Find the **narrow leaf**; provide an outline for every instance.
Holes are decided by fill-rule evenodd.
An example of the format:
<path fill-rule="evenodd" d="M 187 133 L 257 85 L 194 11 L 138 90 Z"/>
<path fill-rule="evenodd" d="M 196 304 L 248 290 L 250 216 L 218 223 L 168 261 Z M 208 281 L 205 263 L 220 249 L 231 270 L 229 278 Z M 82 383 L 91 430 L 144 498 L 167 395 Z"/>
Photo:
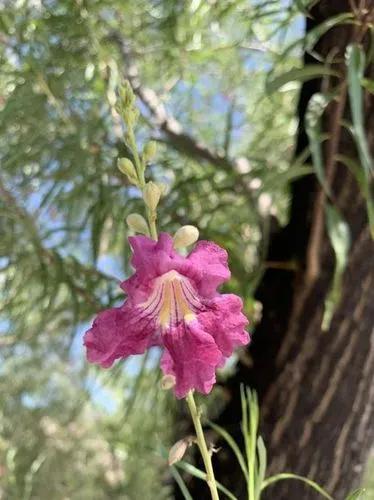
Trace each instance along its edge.
<path fill-rule="evenodd" d="M 335 266 L 332 284 L 325 301 L 325 308 L 322 323 L 322 331 L 328 331 L 335 310 L 341 298 L 342 282 L 343 275 L 347 264 L 350 245 L 350 231 L 348 226 L 337 209 L 333 206 L 327 203 L 326 208 L 326 215 L 327 231 L 335 256 Z"/>
<path fill-rule="evenodd" d="M 269 478 L 265 480 L 261 489 L 262 491 L 270 485 L 282 480 L 289 480 L 289 479 L 302 481 L 322 495 L 325 499 L 332 500 L 334 499 L 321 487 L 318 484 L 311 480 L 302 476 L 290 473 L 280 473 Z"/>
<path fill-rule="evenodd" d="M 319 78 L 326 76 L 339 76 L 337 72 L 328 67 L 321 65 L 309 65 L 302 68 L 295 68 L 271 79 L 266 82 L 266 93 L 271 94 L 280 89 L 285 85 L 290 82 L 304 82 L 312 79 Z"/>
<path fill-rule="evenodd" d="M 365 497 L 363 497 L 363 496 L 366 491 L 364 488 L 359 488 L 347 496 L 345 500 L 358 500 Z"/>
<path fill-rule="evenodd" d="M 361 84 L 362 82 L 363 87 L 372 94 L 374 95 L 374 81 L 373 79 L 369 79 L 363 78 Z"/>
<path fill-rule="evenodd" d="M 247 468 L 244 457 L 235 441 L 229 433 L 224 429 L 218 425 L 210 421 L 209 424 L 227 443 L 230 447 L 234 453 L 242 470 L 247 481 L 248 479 L 248 473 Z"/>
<path fill-rule="evenodd" d="M 330 17 L 325 21 L 320 24 L 309 32 L 305 37 L 305 49 L 307 52 L 311 51 L 321 37 L 331 29 L 336 26 L 344 23 L 345 25 L 346 21 L 351 21 L 353 18 L 353 14 L 348 12 L 343 13 L 335 16 Z"/>
<path fill-rule="evenodd" d="M 373 169 L 373 164 L 369 149 L 365 132 L 363 94 L 362 82 L 364 74 L 365 62 L 365 54 L 362 48 L 356 44 L 352 44 L 347 47 L 346 54 L 346 63 L 348 70 L 348 87 L 350 106 L 352 115 L 353 129 L 360 160 L 367 176 Z"/>
<path fill-rule="evenodd" d="M 331 196 L 331 192 L 325 178 L 324 165 L 322 149 L 322 139 L 323 141 L 322 133 L 321 118 L 327 106 L 333 99 L 333 95 L 328 95 L 319 93 L 315 93 L 311 98 L 308 105 L 305 117 L 305 125 L 307 136 L 308 134 L 310 149 L 313 162 L 313 166 L 318 179 L 328 196 Z"/>
<path fill-rule="evenodd" d="M 189 473 L 193 476 L 199 479 L 206 481 L 206 473 L 205 473 L 199 469 L 192 465 L 186 462 L 182 461 L 181 461 L 174 465 L 175 466 Z M 225 494 L 228 499 L 232 500 L 239 500 L 230 491 L 218 482 L 216 480 L 217 487 L 221 492 Z"/>
<path fill-rule="evenodd" d="M 265 479 L 266 470 L 267 466 L 267 454 L 265 445 L 263 440 L 261 436 L 259 436 L 257 442 L 258 466 L 256 486 L 255 492 L 256 496 L 256 499 L 260 499 L 260 494 L 262 485 Z"/>
<path fill-rule="evenodd" d="M 177 469 L 177 468 L 173 466 L 173 467 L 170 468 L 172 474 L 175 480 L 178 485 L 183 496 L 184 500 L 193 500 L 193 498 L 189 492 L 187 487 L 181 475 Z"/>

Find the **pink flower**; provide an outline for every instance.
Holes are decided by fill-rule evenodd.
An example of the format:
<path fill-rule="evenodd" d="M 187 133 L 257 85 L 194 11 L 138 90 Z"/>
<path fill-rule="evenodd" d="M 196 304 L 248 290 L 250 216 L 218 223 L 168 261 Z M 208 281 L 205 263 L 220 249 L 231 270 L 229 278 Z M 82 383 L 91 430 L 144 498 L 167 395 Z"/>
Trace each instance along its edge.
<path fill-rule="evenodd" d="M 247 344 L 250 338 L 244 328 L 249 323 L 242 312 L 242 301 L 238 296 L 231 294 L 219 294 L 216 288 L 230 278 L 226 251 L 212 242 L 200 241 L 186 258 L 174 251 L 172 237 L 166 233 L 161 233 L 157 242 L 145 236 L 129 237 L 133 252 L 132 264 L 136 271 L 133 276 L 120 285 L 129 296 L 122 306 L 99 313 L 92 326 L 86 333 L 84 339 L 88 360 L 108 368 L 116 359 L 142 353 L 151 346 L 162 346 L 164 350 L 161 361 L 161 367 L 164 373 L 175 377 L 175 393 L 178 398 L 185 397 L 189 390 L 194 389 L 205 394 L 210 392 L 216 380 L 215 375 L 216 368 L 223 366 L 226 359 L 232 354 L 234 347 Z"/>

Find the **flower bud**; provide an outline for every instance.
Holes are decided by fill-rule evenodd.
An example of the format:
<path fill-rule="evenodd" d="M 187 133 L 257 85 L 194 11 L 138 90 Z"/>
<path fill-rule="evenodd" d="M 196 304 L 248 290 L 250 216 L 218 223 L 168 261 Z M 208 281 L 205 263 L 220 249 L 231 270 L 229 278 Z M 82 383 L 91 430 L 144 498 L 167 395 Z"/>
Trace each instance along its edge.
<path fill-rule="evenodd" d="M 175 386 L 176 382 L 175 376 L 173 375 L 168 374 L 163 376 L 160 383 L 161 389 L 165 390 L 169 390 Z"/>
<path fill-rule="evenodd" d="M 147 223 L 143 216 L 140 216 L 142 215 L 136 213 L 132 213 L 127 216 L 126 221 L 129 228 L 135 232 L 147 235 L 149 234 L 149 231 Z"/>
<path fill-rule="evenodd" d="M 174 248 L 182 248 L 190 245 L 194 243 L 198 240 L 199 236 L 199 231 L 195 226 L 189 225 L 185 225 L 187 226 L 183 226 L 177 230 L 174 236 Z"/>
<path fill-rule="evenodd" d="M 123 118 L 125 122 L 128 127 L 133 127 L 137 122 L 139 118 L 139 112 L 137 108 L 129 108 L 125 110 L 123 114 Z"/>
<path fill-rule="evenodd" d="M 128 177 L 129 181 L 134 184 L 138 184 L 138 179 L 136 171 L 134 166 L 131 160 L 127 158 L 119 158 L 117 164 L 119 170 Z"/>
<path fill-rule="evenodd" d="M 156 154 L 157 150 L 157 143 L 154 141 L 149 141 L 145 146 L 143 151 L 143 155 L 144 159 L 146 162 L 152 160 Z"/>
<path fill-rule="evenodd" d="M 196 440 L 197 439 L 193 436 L 188 436 L 176 442 L 171 448 L 169 452 L 168 461 L 169 465 L 171 466 L 182 459 L 188 447 L 192 445 Z"/>
<path fill-rule="evenodd" d="M 158 182 L 156 183 L 159 188 L 161 193 L 161 197 L 163 197 L 167 194 L 168 190 L 168 185 L 164 183 L 160 182 Z"/>
<path fill-rule="evenodd" d="M 151 181 L 145 185 L 143 192 L 143 195 L 144 201 L 148 208 L 153 212 L 155 211 L 158 205 L 161 195 L 161 193 L 160 189 L 157 184 Z"/>
<path fill-rule="evenodd" d="M 135 101 L 135 96 L 132 88 L 129 82 L 130 81 L 125 80 L 123 84 L 120 86 L 119 90 L 119 94 L 122 102 L 125 109 L 132 107 Z"/>

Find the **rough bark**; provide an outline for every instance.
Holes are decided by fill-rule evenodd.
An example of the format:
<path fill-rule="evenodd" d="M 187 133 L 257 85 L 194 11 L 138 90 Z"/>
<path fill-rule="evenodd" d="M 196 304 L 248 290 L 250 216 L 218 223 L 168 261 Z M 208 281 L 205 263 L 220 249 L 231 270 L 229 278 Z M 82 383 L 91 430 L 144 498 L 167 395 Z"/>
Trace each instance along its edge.
<path fill-rule="evenodd" d="M 372 291 L 374 287 L 374 249 L 370 236 L 365 205 L 355 180 L 345 166 L 331 162 L 331 141 L 336 141 L 336 152 L 352 157 L 358 157 L 350 136 L 343 130 L 337 131 L 336 122 L 339 118 L 339 103 L 333 103 L 326 112 L 325 131 L 333 132 L 325 146 L 325 163 L 334 193 L 334 202 L 343 214 L 350 227 L 352 239 L 349 263 L 345 273 L 342 296 L 329 330 L 323 333 L 321 326 L 325 298 L 330 286 L 333 269 L 333 255 L 323 223 L 325 201 L 315 177 L 307 177 L 294 184 L 290 224 L 272 237 L 268 259 L 272 261 L 297 260 L 300 269 L 296 273 L 278 269 L 267 270 L 256 297 L 263 303 L 263 318 L 256 330 L 250 351 L 253 361 L 251 369 L 241 366 L 237 374 L 226 386 L 231 399 L 219 422 L 238 436 L 238 422 L 240 415 L 238 387 L 241 381 L 257 389 L 261 400 L 262 432 L 268 447 L 271 473 L 289 471 L 308 476 L 327 488 L 337 500 L 342 499 L 359 484 L 374 438 L 374 332 L 373 328 L 374 306 Z M 317 50 L 325 56 L 335 51 L 338 60 L 343 58 L 346 46 L 356 37 L 353 26 L 345 25 L 333 29 L 320 40 Z M 295 481 L 286 481 L 269 488 L 268 498 L 295 500 L 320 498 L 316 492 Z M 318 3 L 312 10 L 312 16 L 307 22 L 307 31 L 333 15 L 350 10 L 352 3 L 342 0 L 326 0 Z M 233 456 L 223 453 L 215 462 L 224 483 L 235 488 L 238 499 L 246 498 L 239 473 L 233 466 Z M 300 151 L 308 144 L 303 125 L 306 106 L 311 96 L 320 89 L 321 81 L 307 82 L 302 88 L 299 106 L 300 127 L 297 147 Z M 372 150 L 374 145 L 374 104 L 372 95 L 366 97 L 367 128 Z M 350 118 L 343 89 L 340 100 L 345 117 Z M 370 0 L 365 4 L 373 14 L 374 1 Z M 372 64 L 368 71 L 374 73 Z"/>

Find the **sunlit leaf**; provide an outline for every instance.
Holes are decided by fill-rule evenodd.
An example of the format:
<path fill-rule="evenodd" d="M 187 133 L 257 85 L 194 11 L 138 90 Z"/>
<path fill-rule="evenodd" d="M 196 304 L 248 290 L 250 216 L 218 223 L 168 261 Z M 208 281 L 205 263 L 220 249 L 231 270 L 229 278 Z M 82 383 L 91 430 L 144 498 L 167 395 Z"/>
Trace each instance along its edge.
<path fill-rule="evenodd" d="M 269 79 L 266 83 L 266 93 L 269 95 L 281 89 L 282 87 L 291 82 L 303 82 L 318 78 L 330 76 L 338 76 L 338 73 L 330 68 L 322 65 L 309 65 L 302 68 L 296 68 L 286 72 L 280 75 Z"/>
<path fill-rule="evenodd" d="M 326 204 L 326 218 L 327 230 L 331 245 L 334 251 L 335 259 L 335 267 L 331 286 L 325 301 L 325 308 L 322 323 L 322 330 L 328 330 L 335 310 L 340 300 L 342 291 L 342 281 L 344 272 L 348 262 L 348 256 L 351 242 L 350 239 L 350 231 L 348 226 L 337 209 L 332 204 Z"/>
<path fill-rule="evenodd" d="M 310 99 L 305 116 L 305 127 L 309 140 L 309 144 L 313 162 L 313 166 L 318 179 L 325 191 L 330 197 L 331 193 L 330 187 L 327 183 L 325 177 L 324 158 L 323 160 L 322 144 L 323 140 L 321 118 L 326 108 L 333 98 L 333 96 L 319 93 L 315 93 Z"/>

